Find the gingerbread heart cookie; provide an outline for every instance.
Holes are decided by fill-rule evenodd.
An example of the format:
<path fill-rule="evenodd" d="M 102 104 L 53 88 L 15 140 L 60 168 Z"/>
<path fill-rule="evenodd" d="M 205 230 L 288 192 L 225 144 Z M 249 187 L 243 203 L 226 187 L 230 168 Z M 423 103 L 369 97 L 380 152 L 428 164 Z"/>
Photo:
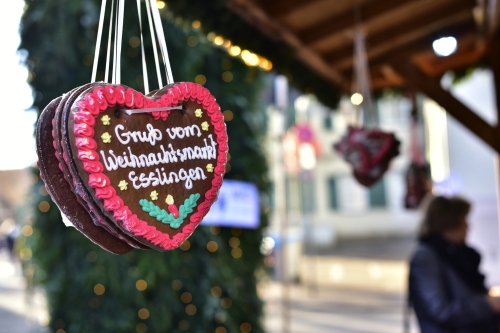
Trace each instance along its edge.
<path fill-rule="evenodd" d="M 149 98 L 134 90 L 121 85 L 107 85 L 90 89 L 75 101 L 68 116 L 67 135 L 75 164 L 86 188 L 106 216 L 125 233 L 142 243 L 160 250 L 170 250 L 180 246 L 199 224 L 208 212 L 221 186 L 228 150 L 226 129 L 220 107 L 207 89 L 193 83 L 177 83 L 155 94 L 153 98 Z M 181 107 L 177 110 L 134 113 L 135 109 L 160 109 L 166 107 Z"/>
<path fill-rule="evenodd" d="M 222 183 L 228 152 L 226 127 L 218 104 L 207 89 L 193 83 L 178 83 L 167 86 L 146 96 L 126 86 L 96 83 L 79 87 L 52 102 L 44 111 L 37 126 L 37 147 L 40 168 L 50 194 L 64 215 L 75 228 L 106 250 L 118 254 L 125 253 L 134 248 L 143 249 L 171 250 L 181 245 L 194 231 L 208 212 L 217 195 Z"/>
<path fill-rule="evenodd" d="M 367 187 L 371 186 L 381 179 L 383 175 L 388 169 L 390 161 L 399 154 L 399 147 L 400 143 L 392 133 L 388 133 L 375 129 L 349 127 L 347 135 L 343 137 L 341 141 L 334 145 L 334 149 L 341 154 L 346 161 L 353 167 L 353 173 L 358 182 Z"/>
<path fill-rule="evenodd" d="M 67 219 L 73 222 L 74 227 L 92 241 L 97 244 L 102 248 L 114 254 L 122 254 L 133 250 L 127 243 L 120 240 L 102 228 L 95 224 L 95 220 L 77 200 L 77 196 L 73 191 L 64 174 L 57 156 L 56 146 L 53 141 L 53 121 L 55 113 L 63 98 L 59 97 L 54 100 L 45 108 L 40 117 L 37 124 L 36 143 L 37 141 L 37 151 L 39 158 L 38 164 L 40 171 L 40 175 L 46 184 L 46 188 L 52 199 L 60 209 L 62 215 Z"/>
<path fill-rule="evenodd" d="M 102 83 L 91 83 L 77 88 L 65 95 L 57 109 L 53 122 L 54 132 L 53 130 L 54 143 L 57 150 L 57 157 L 59 161 L 59 165 L 65 177 L 75 194 L 78 202 L 87 209 L 95 224 L 102 227 L 114 236 L 125 242 L 131 247 L 141 249 L 148 249 L 148 247 L 138 242 L 127 235 L 120 232 L 120 230 L 102 214 L 100 208 L 94 203 L 90 194 L 86 191 L 76 168 L 72 162 L 72 154 L 70 149 L 64 144 L 67 142 L 66 127 L 66 119 L 73 102 L 82 94 L 88 90 L 102 85 Z"/>

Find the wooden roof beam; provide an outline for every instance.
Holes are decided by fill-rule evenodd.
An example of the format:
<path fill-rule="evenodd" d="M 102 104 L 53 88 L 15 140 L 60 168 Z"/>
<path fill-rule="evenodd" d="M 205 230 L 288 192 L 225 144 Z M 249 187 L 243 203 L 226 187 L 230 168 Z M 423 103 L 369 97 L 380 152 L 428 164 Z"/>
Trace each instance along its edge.
<path fill-rule="evenodd" d="M 381 33 L 367 40 L 368 45 L 367 50 L 368 61 L 371 62 L 373 58 L 389 54 L 396 49 L 404 48 L 413 42 L 423 38 L 429 38 L 429 36 L 438 33 L 443 33 L 447 29 L 451 30 L 455 27 L 466 24 L 473 29 L 475 28 L 471 9 L 464 9 L 449 16 L 443 16 L 437 20 L 426 20 L 425 25 L 419 26 L 413 21 L 406 26 L 399 29 L 395 29 L 391 32 Z M 352 48 L 349 53 L 347 49 L 338 52 L 343 58 L 337 57 L 331 60 L 332 65 L 339 71 L 341 71 L 352 66 L 353 62 L 352 55 Z"/>
<path fill-rule="evenodd" d="M 306 44 L 313 44 L 327 36 L 336 33 L 341 33 L 347 29 L 353 28 L 357 22 L 355 20 L 352 7 L 350 9 L 320 22 L 313 26 L 303 31 L 298 33 L 298 37 Z M 367 3 L 366 5 L 360 6 L 360 19 L 364 22 L 368 21 L 383 13 L 402 7 L 419 0 L 408 0 L 404 1 L 400 0 L 378 0 Z"/>
<path fill-rule="evenodd" d="M 434 53 L 432 46 L 432 38 L 427 37 L 418 40 L 414 42 L 392 50 L 389 54 L 385 54 L 372 58 L 369 64 L 371 69 L 380 69 L 386 66 L 392 67 L 389 64 L 399 63 L 403 64 L 412 61 L 419 67 L 420 67 L 419 59 L 422 54 Z M 458 29 L 454 29 L 454 32 L 458 35 L 464 35 L 464 37 L 458 39 L 459 50 L 463 41 L 470 41 L 471 38 L 477 38 L 474 33 L 470 33 L 472 25 L 472 23 L 470 23 L 468 28 L 467 25 L 462 26 Z M 353 74 L 353 68 L 350 67 L 345 69 L 341 72 L 342 76 L 347 78 L 351 78 Z M 477 40 L 478 45 L 477 47 L 479 52 L 484 52 L 484 40 Z M 462 68 L 476 62 L 475 61 L 464 64 L 447 69 L 453 69 Z M 450 57 L 446 57 L 441 60 L 445 61 Z M 432 77 L 438 75 L 433 75 L 426 73 L 428 75 Z M 443 70 L 439 75 L 444 74 Z M 478 60 L 475 57 L 474 60 Z M 424 72 L 426 71 L 421 68 Z"/>
<path fill-rule="evenodd" d="M 483 119 L 457 99 L 449 92 L 442 88 L 439 79 L 429 77 L 412 63 L 408 61 L 406 64 L 400 63 L 394 64 L 393 68 L 401 75 L 408 78 L 407 83 L 414 86 L 418 90 L 422 92 L 435 101 L 457 120 L 496 152 L 500 152 L 500 142 L 498 142 L 496 129 L 490 125 Z"/>
<path fill-rule="evenodd" d="M 390 87 L 399 87 L 404 85 L 404 78 L 399 75 L 399 74 L 395 72 L 393 68 L 387 65 L 382 65 L 384 66 L 379 66 L 370 70 L 370 88 L 374 91 L 378 91 Z M 344 92 L 348 93 L 351 92 L 347 90 Z"/>
<path fill-rule="evenodd" d="M 263 10 L 271 17 L 282 17 L 295 11 L 299 10 L 303 7 L 310 5 L 315 2 L 320 0 L 271 0 L 273 1 L 265 0 L 259 0 L 261 1 L 256 1 Z"/>
<path fill-rule="evenodd" d="M 369 63 L 370 67 L 380 66 L 380 65 L 397 63 L 399 62 L 404 63 L 410 61 L 414 55 L 416 55 L 422 52 L 432 51 L 432 43 L 435 37 L 426 35 L 420 38 L 391 49 L 389 52 L 385 52 L 371 58 L 370 57 Z M 458 37 L 474 31 L 475 25 L 473 22 L 467 22 L 456 26 L 449 27 L 449 33 Z M 352 74 L 352 67 L 347 67 L 340 73 L 345 77 L 350 77 Z"/>
<path fill-rule="evenodd" d="M 488 52 L 487 42 L 484 38 L 478 37 L 476 33 L 470 33 L 458 38 L 458 50 L 453 54 L 446 57 L 440 57 L 435 54 L 432 48 L 432 39 L 426 39 L 418 41 L 393 52 L 389 56 L 373 58 L 369 66 L 374 69 L 380 69 L 394 62 L 404 62 L 411 61 L 430 77 L 435 77 L 443 75 L 446 71 L 460 69 L 475 64 L 484 59 Z M 347 68 L 340 73 L 347 78 L 352 77 L 352 68 Z"/>
<path fill-rule="evenodd" d="M 424 13 L 418 16 L 414 16 L 403 25 L 396 28 L 392 26 L 386 28 L 373 34 L 369 34 L 366 38 L 367 48 L 374 48 L 381 44 L 390 42 L 394 39 L 418 30 L 424 30 L 427 32 L 432 32 L 430 28 L 438 30 L 446 25 L 446 18 L 459 13 L 462 14 L 468 12 L 468 16 L 472 19 L 473 15 L 469 5 L 466 1 L 458 3 L 445 3 L 445 6 L 441 7 L 439 11 L 435 11 L 431 13 Z M 325 54 L 324 57 L 334 63 L 340 59 L 348 57 L 349 51 L 352 55 L 352 43 L 340 49 L 331 51 L 329 54 Z M 442 21 L 442 25 L 438 23 Z"/>
<path fill-rule="evenodd" d="M 466 67 L 479 62 L 480 60 L 484 58 L 487 52 L 487 41 L 483 38 L 479 38 L 474 33 L 463 37 L 458 40 L 458 46 L 456 52 L 446 57 L 440 57 L 435 54 L 433 50 L 429 49 L 427 52 L 415 55 L 413 58 L 414 63 L 429 76 L 434 77 L 440 76 L 448 71 Z"/>
<path fill-rule="evenodd" d="M 275 20 L 271 18 L 258 6 L 251 2 L 244 0 L 229 0 L 226 5 L 243 18 L 247 20 L 253 25 L 259 27 L 261 31 L 267 31 L 267 34 L 272 33 L 274 37 L 285 42 L 296 50 L 298 58 L 304 63 L 334 85 L 344 87 L 346 83 L 344 78 L 315 52 L 306 46 L 293 34 Z"/>

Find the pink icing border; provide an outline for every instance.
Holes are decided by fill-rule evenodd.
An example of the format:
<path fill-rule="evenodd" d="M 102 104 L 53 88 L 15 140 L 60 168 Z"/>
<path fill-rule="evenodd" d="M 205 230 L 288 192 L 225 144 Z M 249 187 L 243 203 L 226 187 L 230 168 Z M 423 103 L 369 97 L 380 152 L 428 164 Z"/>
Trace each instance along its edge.
<path fill-rule="evenodd" d="M 208 212 L 217 195 L 222 183 L 228 151 L 226 127 L 220 108 L 214 96 L 205 88 L 200 85 L 189 82 L 175 83 L 168 92 L 156 100 L 151 100 L 135 90 L 119 85 L 109 85 L 97 87 L 85 95 L 76 103 L 79 111 L 74 117 L 75 122 L 74 129 L 78 151 L 78 158 L 82 161 L 84 168 L 89 174 L 89 185 L 95 189 L 96 196 L 104 201 L 104 208 L 113 212 L 113 216 L 117 221 L 121 222 L 123 227 L 137 237 L 141 237 L 155 245 L 167 250 L 171 250 L 180 246 L 194 231 Z M 201 104 L 210 117 L 215 133 L 218 146 L 217 162 L 212 183 L 212 188 L 205 193 L 205 200 L 197 206 L 197 211 L 190 216 L 190 222 L 182 227 L 182 231 L 171 237 L 142 221 L 127 207 L 111 185 L 108 177 L 103 173 L 104 168 L 96 151 L 97 145 L 93 138 L 94 132 L 95 118 L 109 106 L 117 104 L 133 108 L 175 106 L 187 100 L 191 100 Z M 166 120 L 170 111 L 153 113 L 153 118 Z"/>

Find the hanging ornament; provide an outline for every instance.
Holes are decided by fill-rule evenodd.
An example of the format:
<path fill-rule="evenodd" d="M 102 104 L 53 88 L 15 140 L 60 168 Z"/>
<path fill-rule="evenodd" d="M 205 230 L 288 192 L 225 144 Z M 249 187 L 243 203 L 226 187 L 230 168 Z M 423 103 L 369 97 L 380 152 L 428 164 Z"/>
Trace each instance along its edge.
<path fill-rule="evenodd" d="M 222 184 L 228 149 L 226 128 L 220 108 L 214 97 L 206 88 L 191 82 L 174 83 L 158 8 L 153 0 L 145 0 L 146 9 L 153 43 L 159 90 L 150 93 L 143 45 L 141 13 L 141 1 L 137 0 L 141 39 L 142 59 L 145 93 L 139 92 L 120 83 L 120 59 L 123 28 L 124 0 L 112 1 L 105 79 L 103 83 L 95 81 L 106 4 L 103 0 L 91 83 L 76 88 L 52 101 L 41 114 L 37 127 L 37 150 L 40 170 L 48 192 L 59 208 L 66 224 L 71 225 L 104 249 L 117 254 L 126 253 L 134 248 L 141 249 L 171 250 L 180 246 L 194 231 L 208 212 Z M 165 69 L 168 85 L 163 87 L 157 53 L 155 36 L 157 37 Z M 111 79 L 111 83 L 107 83 L 111 50 L 114 58 Z M 206 165 L 213 165 L 212 170 L 208 173 Z M 111 45 L 113 30 L 115 43 Z"/>
<path fill-rule="evenodd" d="M 429 166 L 424 159 L 418 140 L 417 133 L 418 126 L 415 100 L 413 99 L 413 107 L 410 132 L 410 151 L 411 161 L 406 173 L 406 192 L 404 200 L 404 206 L 408 209 L 417 209 L 424 198 L 432 189 L 432 183 Z"/>
<path fill-rule="evenodd" d="M 390 161 L 399 154 L 399 147 L 400 143 L 393 134 L 383 132 L 376 129 L 372 129 L 349 127 L 347 135 L 344 136 L 340 142 L 334 145 L 334 149 L 341 154 L 345 161 L 352 166 L 354 176 L 359 183 L 365 186 L 370 187 L 383 177 L 384 174 L 388 169 Z"/>
<path fill-rule="evenodd" d="M 375 107 L 371 96 L 370 85 L 369 70 L 365 47 L 365 36 L 362 30 L 356 30 L 354 37 L 354 75 L 352 87 L 351 103 L 355 106 L 358 117 L 354 126 L 349 126 L 347 134 L 342 138 L 340 142 L 334 145 L 334 149 L 341 154 L 345 161 L 351 165 L 353 169 L 353 175 L 359 183 L 365 186 L 370 187 L 382 178 L 384 174 L 388 169 L 390 161 L 399 154 L 399 147 L 400 143 L 392 133 L 388 133 L 378 129 L 359 125 L 359 115 L 362 114 L 365 120 L 369 118 L 375 126 L 378 122 Z"/>

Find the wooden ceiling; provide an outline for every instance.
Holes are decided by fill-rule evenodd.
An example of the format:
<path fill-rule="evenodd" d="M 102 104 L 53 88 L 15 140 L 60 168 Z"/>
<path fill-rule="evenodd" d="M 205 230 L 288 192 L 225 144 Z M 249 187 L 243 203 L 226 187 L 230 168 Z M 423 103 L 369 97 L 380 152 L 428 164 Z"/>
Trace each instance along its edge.
<path fill-rule="evenodd" d="M 490 32 L 498 30 L 498 0 L 227 0 L 229 8 L 274 40 L 284 41 L 295 49 L 300 60 L 331 82 L 349 92 L 353 61 L 353 32 L 360 27 L 366 33 L 366 46 L 373 90 L 404 85 L 404 78 L 394 69 L 406 62 L 412 62 L 429 76 L 438 76 L 449 70 L 457 69 L 473 65 L 484 58 L 489 48 Z M 432 43 L 437 37 L 452 36 L 456 37 L 459 43 L 457 53 L 448 57 L 437 57 L 432 51 Z"/>

